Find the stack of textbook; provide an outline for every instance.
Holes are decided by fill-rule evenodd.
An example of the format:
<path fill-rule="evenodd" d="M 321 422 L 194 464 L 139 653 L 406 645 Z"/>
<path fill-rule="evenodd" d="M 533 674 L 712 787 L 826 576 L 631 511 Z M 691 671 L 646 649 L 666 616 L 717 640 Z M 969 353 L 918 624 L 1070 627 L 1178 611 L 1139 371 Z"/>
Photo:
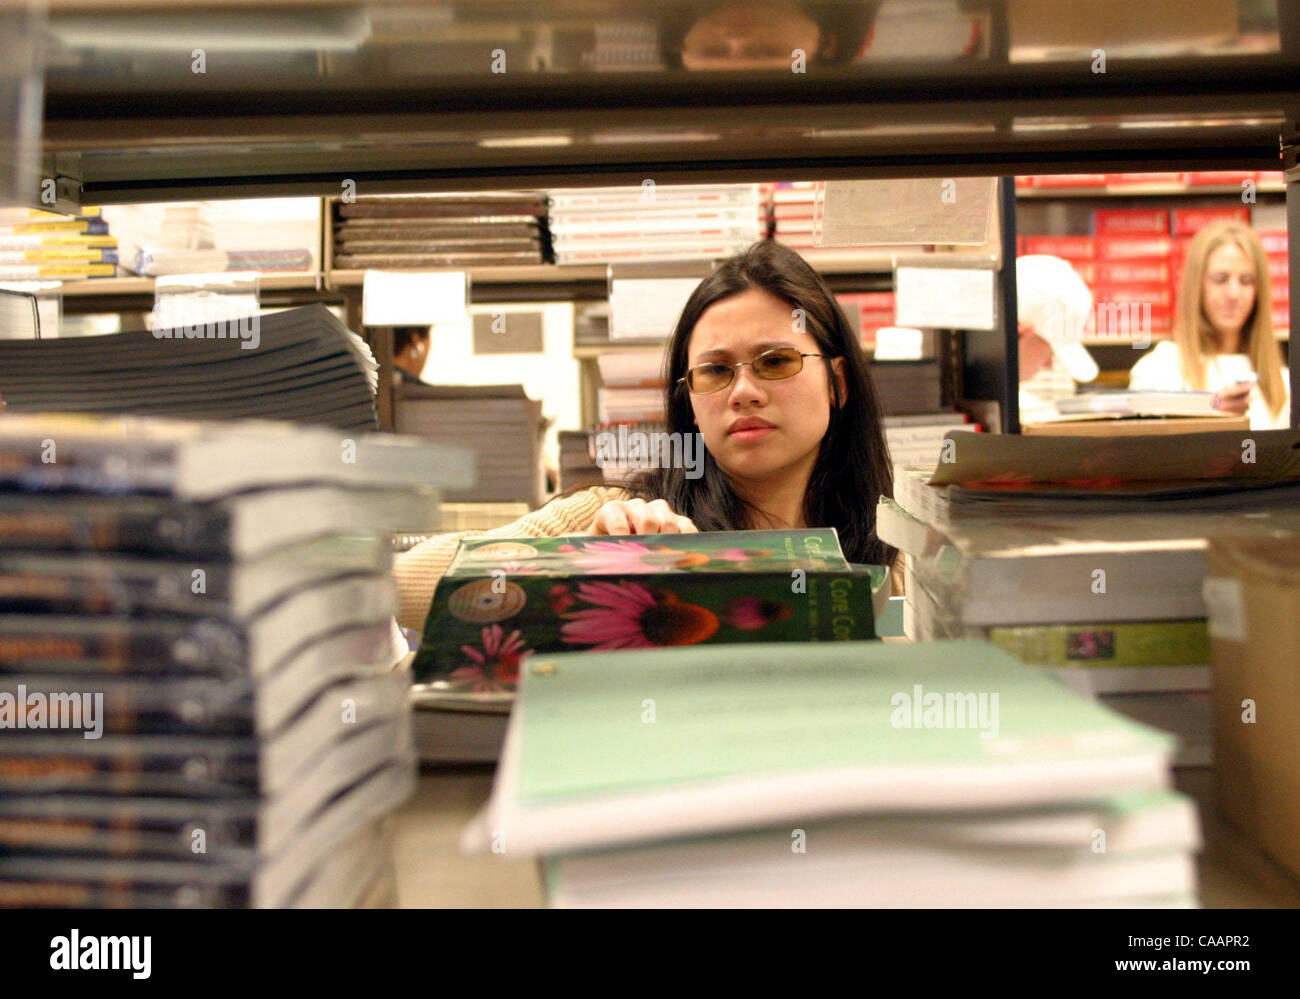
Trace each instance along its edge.
<path fill-rule="evenodd" d="M 117 238 L 111 235 L 99 208 L 86 207 L 75 217 L 42 210 L 19 208 L 0 208 L 0 281 L 23 281 L 53 279 L 70 280 L 116 276 L 118 261 Z"/>
<path fill-rule="evenodd" d="M 470 487 L 448 492 L 447 499 L 458 502 L 525 503 L 531 508 L 541 505 L 542 487 L 542 446 L 546 424 L 540 401 L 528 398 L 523 385 L 439 385 L 405 383 L 395 388 L 394 425 L 397 432 L 474 449 L 476 476 Z"/>
<path fill-rule="evenodd" d="M 534 192 L 477 192 L 466 194 L 431 194 L 404 196 L 367 196 L 333 203 L 332 235 L 333 267 L 341 269 L 391 269 L 500 266 L 540 264 L 548 258 L 545 197 Z"/>
<path fill-rule="evenodd" d="M 550 191 L 550 226 L 557 264 L 721 259 L 743 250 L 760 237 L 758 187 L 754 184 L 686 185 L 653 184 L 647 181 L 646 186 L 561 189 Z"/>
<path fill-rule="evenodd" d="M 1207 538 L 1218 533 L 1274 535 L 1294 543 L 1300 527 L 1300 434 L 1288 431 L 1189 434 L 1175 439 L 1168 436 L 1102 439 L 1001 436 L 951 433 L 937 466 L 895 468 L 894 498 L 881 500 L 877 510 L 877 533 L 905 554 L 905 631 L 914 640 L 985 637 L 1031 664 L 1047 668 L 1072 687 L 1142 721 L 1180 735 L 1179 764 L 1208 765 L 1211 751 L 1209 646 L 1202 589 Z"/>
<path fill-rule="evenodd" d="M 557 907 L 826 907 L 1187 907 L 1195 904 L 1194 853 L 1201 843 L 1194 804 L 1168 788 L 1171 739 L 1080 697 L 984 641 L 946 643 L 707 646 L 685 650 L 537 656 L 527 662 L 491 800 L 462 837 L 466 850 L 543 858 L 549 903 Z"/>
<path fill-rule="evenodd" d="M 467 477 L 466 458 L 453 449 L 388 437 L 356 437 L 271 423 L 211 424 L 24 414 L 0 417 L 0 727 L 0 905 L 171 907 L 353 905 L 390 874 L 385 818 L 414 784 L 407 668 L 393 669 L 407 651 L 395 629 L 390 532 L 425 527 L 438 502 L 433 484 L 453 485 Z"/>

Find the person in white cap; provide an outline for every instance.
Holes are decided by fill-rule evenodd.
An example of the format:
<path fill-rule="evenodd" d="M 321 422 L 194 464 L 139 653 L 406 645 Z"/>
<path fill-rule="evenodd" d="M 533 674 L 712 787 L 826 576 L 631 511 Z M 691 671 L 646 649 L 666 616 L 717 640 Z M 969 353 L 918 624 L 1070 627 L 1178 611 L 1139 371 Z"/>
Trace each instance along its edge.
<path fill-rule="evenodd" d="M 1020 418 L 1023 424 L 1057 416 L 1055 399 L 1075 394 L 1077 383 L 1092 382 L 1099 373 L 1098 366 L 1080 340 L 1093 328 L 1093 296 L 1083 280 L 1066 260 L 1048 255 L 1024 255 L 1016 260 L 1019 333 Z"/>

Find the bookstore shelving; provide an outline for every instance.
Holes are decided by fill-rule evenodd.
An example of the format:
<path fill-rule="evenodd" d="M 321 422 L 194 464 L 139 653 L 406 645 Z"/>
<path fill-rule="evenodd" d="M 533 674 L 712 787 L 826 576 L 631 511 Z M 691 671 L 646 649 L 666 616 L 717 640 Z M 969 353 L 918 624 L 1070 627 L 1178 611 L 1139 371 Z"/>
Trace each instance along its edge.
<path fill-rule="evenodd" d="M 350 185 L 367 195 L 666 183 L 969 176 L 999 176 L 999 245 L 1016 246 L 1018 200 L 1025 218 L 1045 219 L 1054 209 L 1069 220 L 1102 204 L 1188 203 L 1234 195 L 1231 184 L 1191 192 L 1180 180 L 1118 191 L 1112 185 L 1015 191 L 1010 178 L 1096 171 L 1098 176 L 1200 170 L 1282 172 L 1258 188 L 1259 202 L 1285 214 L 1287 230 L 1300 231 L 1300 13 L 1285 3 L 1259 21 L 1259 4 L 1227 4 L 1247 19 L 1233 42 L 1198 36 L 1182 45 L 1117 42 L 1101 75 L 1090 43 L 1099 27 L 1081 7 L 1061 20 L 1061 38 L 1044 43 L 1032 3 L 986 0 L 962 5 L 982 18 L 987 43 L 974 57 L 865 58 L 812 64 L 807 75 L 756 67 L 691 69 L 647 61 L 593 75 L 564 31 L 543 33 L 544 18 L 518 19 L 513 3 L 450 4 L 451 21 L 422 23 L 395 4 L 342 5 L 285 2 L 285 10 L 310 12 L 331 31 L 296 39 L 294 16 L 258 29 L 278 33 L 295 57 L 275 60 L 239 39 L 249 31 L 239 4 L 194 4 L 206 29 L 233 41 L 213 47 L 204 75 L 192 72 L 191 44 L 154 40 L 145 59 L 123 58 L 124 42 L 149 1 L 109 10 L 91 0 L 51 0 L 49 18 L 59 44 L 48 66 L 41 176 L 56 181 L 57 209 L 73 211 L 82 204 L 299 195 L 333 199 Z M 1001 431 L 1020 429 L 1015 394 L 1017 359 L 1013 273 L 1000 261 L 998 332 L 955 334 L 957 388 L 965 399 L 997 403 Z M 472 282 L 499 301 L 602 300 L 607 290 L 607 268 L 534 265 L 470 269 Z M 1207 901 L 1296 904 L 1294 891 L 1264 887 L 1273 875 L 1251 854 L 1219 845 Z M 265 278 L 262 287 L 287 301 L 328 300 L 347 308 L 350 327 L 359 328 L 360 269 L 334 267 L 327 255 L 318 272 Z M 150 278 L 119 278 L 64 286 L 77 309 L 138 306 L 153 296 Z M 868 253 L 825 268 L 847 293 L 889 274 L 890 260 Z M 592 4 L 548 4 L 556 23 L 593 29 Z M 1183 12 L 1164 4 L 1149 13 L 1146 32 L 1174 34 Z M 77 35 L 77 14 L 98 7 L 100 38 Z M 1292 426 L 1300 426 L 1300 374 L 1292 363 Z M 392 423 L 391 385 L 381 379 L 380 419 Z M 1288 247 L 1290 286 L 1300 284 L 1300 248 Z M 512 72 L 493 73 L 490 56 L 497 39 Z M 391 345 L 378 338 L 380 365 L 391 364 Z M 650 8 L 638 4 L 627 17 L 654 20 Z M 578 347 L 574 355 L 587 363 L 599 348 Z M 1238 890 L 1231 882 L 1249 867 L 1249 885 Z M 1292 297 L 1291 328 L 1300 312 Z"/>

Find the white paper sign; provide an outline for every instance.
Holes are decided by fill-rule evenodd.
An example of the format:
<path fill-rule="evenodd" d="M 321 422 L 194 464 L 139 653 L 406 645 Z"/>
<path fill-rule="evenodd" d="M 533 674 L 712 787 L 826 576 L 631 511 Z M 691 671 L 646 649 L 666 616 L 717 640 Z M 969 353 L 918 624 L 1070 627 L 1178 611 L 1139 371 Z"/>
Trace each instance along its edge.
<path fill-rule="evenodd" d="M 1207 612 L 1207 629 L 1210 637 L 1236 642 L 1246 642 L 1247 632 L 1243 590 L 1239 580 L 1231 577 L 1206 577 L 1201 585 Z"/>
<path fill-rule="evenodd" d="M 362 321 L 367 326 L 431 325 L 436 323 L 467 322 L 468 280 L 465 271 L 409 272 L 389 272 L 367 269 L 364 274 Z"/>
<path fill-rule="evenodd" d="M 995 270 L 985 269 L 899 266 L 895 274 L 896 324 L 902 326 L 980 330 L 995 330 Z"/>
<path fill-rule="evenodd" d="M 906 327 L 881 327 L 876 330 L 875 339 L 874 359 L 878 361 L 899 361 L 918 360 L 923 359 L 924 335 L 921 329 Z"/>
<path fill-rule="evenodd" d="M 615 279 L 611 281 L 610 306 L 610 339 L 645 338 L 657 338 L 666 339 L 670 336 L 688 298 L 700 282 L 699 278 L 686 278 L 643 279 L 639 278 Z"/>

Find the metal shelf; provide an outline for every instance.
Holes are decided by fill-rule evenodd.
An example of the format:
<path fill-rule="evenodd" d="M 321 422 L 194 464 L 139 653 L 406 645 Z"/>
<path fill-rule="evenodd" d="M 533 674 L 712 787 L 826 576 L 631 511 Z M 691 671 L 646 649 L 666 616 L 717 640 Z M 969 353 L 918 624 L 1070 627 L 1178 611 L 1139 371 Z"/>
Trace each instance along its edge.
<path fill-rule="evenodd" d="M 153 295 L 156 280 L 152 277 L 134 276 L 98 278 L 63 282 L 60 292 L 66 297 L 90 297 L 120 295 L 124 296 Z M 259 286 L 266 290 L 284 290 L 317 289 L 321 286 L 321 275 L 315 272 L 300 274 L 264 273 L 259 275 Z"/>

